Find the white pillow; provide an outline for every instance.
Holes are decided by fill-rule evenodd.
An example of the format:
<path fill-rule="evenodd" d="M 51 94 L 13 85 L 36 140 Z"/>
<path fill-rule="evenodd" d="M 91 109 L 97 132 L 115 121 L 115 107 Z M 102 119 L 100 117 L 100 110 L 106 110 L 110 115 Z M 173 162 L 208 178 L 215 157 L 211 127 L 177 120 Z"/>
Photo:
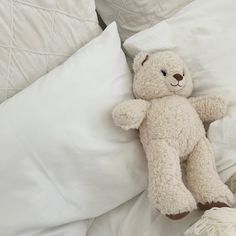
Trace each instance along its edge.
<path fill-rule="evenodd" d="M 180 9 L 187 4 L 193 0 L 124 0 L 96 0 L 97 9 L 100 15 L 106 24 L 110 24 L 112 21 L 116 21 L 118 25 L 120 34 L 123 41 L 134 34 L 151 26 L 163 20 L 168 18 Z"/>
<path fill-rule="evenodd" d="M 131 88 L 131 75 L 122 51 L 116 25 L 113 23 L 98 37 L 77 52 L 63 64 L 52 71 L 15 96 L 5 101 L 0 107 L 0 148 L 1 152 L 0 163 L 0 235 L 9 236 L 24 235 L 48 235 L 46 231 L 57 226 L 97 216 L 121 204 L 141 192 L 146 187 L 146 166 L 141 146 L 136 132 L 126 132 L 114 126 L 111 114 L 113 107 L 122 100 L 132 97 Z M 59 235 L 71 235 L 65 233 Z"/>
<path fill-rule="evenodd" d="M 236 60 L 236 4 L 235 0 L 229 0 L 225 1 L 219 0 L 210 1 L 202 0 L 195 0 L 180 11 L 173 17 L 137 34 L 125 41 L 124 46 L 130 56 L 134 57 L 139 51 L 149 51 L 149 52 L 166 49 L 172 49 L 177 51 L 185 60 L 189 66 L 194 80 L 194 95 L 215 94 L 222 94 L 228 98 L 232 105 L 236 105 L 236 68 L 235 64 Z M 223 179 L 225 180 L 231 176 L 236 170 L 236 149 L 235 145 L 236 141 L 236 130 L 229 133 L 224 122 L 227 118 L 211 126 L 209 130 L 209 135 L 214 147 L 219 146 L 215 151 L 217 158 L 217 164 Z M 222 138 L 221 142 L 213 137 L 212 133 L 218 133 Z M 233 112 L 231 107 L 228 117 L 232 116 L 233 113 L 236 118 L 236 113 Z M 222 159 L 226 160 L 223 163 Z"/>
<path fill-rule="evenodd" d="M 101 30 L 98 24 L 97 16 L 95 10 L 95 4 L 94 0 L 72 0 L 68 1 L 62 0 L 16 0 L 6 1 L 0 1 L 0 72 L 0 103 L 9 97 L 23 89 L 56 66 L 64 61 L 77 50 L 99 34 Z"/>

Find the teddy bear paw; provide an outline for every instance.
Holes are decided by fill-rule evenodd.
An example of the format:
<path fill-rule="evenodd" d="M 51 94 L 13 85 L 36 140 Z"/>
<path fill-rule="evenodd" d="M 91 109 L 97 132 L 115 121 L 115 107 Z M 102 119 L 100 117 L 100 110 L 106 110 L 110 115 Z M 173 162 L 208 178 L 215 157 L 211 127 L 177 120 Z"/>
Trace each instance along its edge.
<path fill-rule="evenodd" d="M 191 193 L 185 188 L 184 187 L 172 192 L 170 191 L 163 194 L 163 192 L 158 194 L 154 201 L 153 197 L 150 199 L 153 204 L 154 202 L 154 205 L 161 213 L 165 215 L 169 218 L 173 220 L 177 220 L 182 218 L 189 214 L 192 211 L 197 208 L 197 205 L 195 200 Z"/>
<path fill-rule="evenodd" d="M 217 207 L 216 208 L 228 207 L 230 206 L 223 202 L 210 202 L 212 203 L 207 202 L 205 203 L 198 203 L 197 205 L 199 209 L 204 210 L 209 210 L 209 209 Z"/>
<path fill-rule="evenodd" d="M 202 209 L 203 210 L 207 210 L 212 208 L 215 207 L 219 208 L 224 207 L 230 207 L 234 205 L 236 200 L 234 194 L 230 191 L 228 187 L 222 183 L 223 182 L 218 181 L 218 185 L 216 181 L 215 183 L 214 181 L 215 185 L 207 185 L 201 188 L 201 191 L 195 193 L 195 198 L 198 204 L 198 208 Z"/>
<path fill-rule="evenodd" d="M 174 213 L 169 213 L 165 214 L 167 217 L 173 220 L 178 220 L 183 218 L 189 214 L 192 211 L 197 208 L 196 202 L 195 202 L 194 198 L 186 198 L 186 201 L 180 205 L 174 205 L 178 202 L 173 203 L 172 210 L 170 211 Z M 176 200 L 178 201 L 177 198 Z"/>
<path fill-rule="evenodd" d="M 191 212 L 185 212 L 177 214 L 173 214 L 165 215 L 172 220 L 179 220 L 183 218 L 189 214 Z"/>

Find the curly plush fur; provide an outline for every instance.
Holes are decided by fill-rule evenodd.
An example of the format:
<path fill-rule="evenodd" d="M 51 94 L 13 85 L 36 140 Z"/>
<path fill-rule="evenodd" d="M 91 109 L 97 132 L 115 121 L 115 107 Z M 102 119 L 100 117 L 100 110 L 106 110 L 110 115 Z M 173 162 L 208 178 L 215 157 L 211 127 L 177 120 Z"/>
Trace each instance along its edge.
<path fill-rule="evenodd" d="M 178 219 L 183 217 L 198 206 L 203 209 L 207 209 L 214 207 L 231 206 L 235 200 L 233 195 L 226 185 L 222 183 L 216 169 L 213 152 L 210 144 L 205 135 L 205 130 L 202 121 L 211 122 L 224 116 L 227 108 L 227 104 L 223 98 L 216 96 L 210 96 L 196 97 L 188 99 L 192 92 L 193 86 L 192 80 L 187 67 L 178 55 L 170 51 L 156 53 L 151 55 L 143 52 L 139 53 L 134 60 L 134 70 L 135 74 L 133 84 L 133 90 L 134 94 L 137 99 L 126 101 L 116 106 L 113 112 L 113 118 L 116 125 L 121 127 L 126 130 L 131 129 L 139 129 L 140 133 L 140 138 L 144 148 L 148 162 L 149 172 L 149 184 L 148 188 L 150 201 L 155 207 L 172 219 Z M 186 162 L 186 185 L 183 183 L 180 162 Z"/>

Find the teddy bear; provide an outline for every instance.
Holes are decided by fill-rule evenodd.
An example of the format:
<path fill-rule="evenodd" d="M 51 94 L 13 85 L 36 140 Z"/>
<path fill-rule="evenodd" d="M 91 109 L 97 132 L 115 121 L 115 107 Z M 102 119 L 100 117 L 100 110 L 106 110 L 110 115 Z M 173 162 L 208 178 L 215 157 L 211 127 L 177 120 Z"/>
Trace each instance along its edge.
<path fill-rule="evenodd" d="M 197 208 L 205 210 L 215 207 L 228 207 L 235 203 L 235 198 L 233 194 L 225 184 L 221 181 L 216 169 L 215 161 L 212 147 L 207 138 L 203 122 L 211 122 L 221 118 L 225 115 L 227 108 L 227 103 L 222 97 L 214 95 L 195 97 L 190 97 L 193 89 L 193 84 L 189 70 L 183 60 L 174 51 L 162 51 L 151 54 L 142 51 L 135 57 L 133 67 L 134 72 L 133 87 L 134 99 L 122 102 L 115 107 L 112 114 L 115 125 L 119 126 L 125 130 L 134 129 L 139 129 L 140 139 L 145 152 L 148 166 L 148 196 L 152 205 L 169 218 L 175 220 L 183 218 L 190 212 Z M 185 181 L 183 181 L 182 164 L 185 165 Z"/>

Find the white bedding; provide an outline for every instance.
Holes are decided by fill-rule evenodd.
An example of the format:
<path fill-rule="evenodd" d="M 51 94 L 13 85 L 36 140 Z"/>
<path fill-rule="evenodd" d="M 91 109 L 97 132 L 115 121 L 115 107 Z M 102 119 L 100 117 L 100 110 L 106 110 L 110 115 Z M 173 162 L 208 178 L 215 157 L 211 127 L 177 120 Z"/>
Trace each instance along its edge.
<path fill-rule="evenodd" d="M 114 21 L 116 21 L 118 25 L 120 36 L 123 41 L 129 37 L 142 30 L 146 29 L 151 26 L 171 16 L 187 4 L 193 0 L 124 0 L 96 0 L 96 6 L 99 13 L 102 18 L 107 25 Z"/>
<path fill-rule="evenodd" d="M 131 98 L 131 76 L 121 45 L 116 25 L 112 23 L 102 34 L 79 50 L 63 64 L 41 78 L 24 90 L 0 105 L 0 220 L 0 236 L 84 236 L 89 223 L 87 219 L 103 214 L 132 198 L 144 190 L 146 183 L 146 167 L 143 156 L 143 152 L 136 131 L 125 132 L 113 125 L 111 112 L 114 106 L 122 100 Z"/>
<path fill-rule="evenodd" d="M 202 211 L 195 211 L 190 214 L 183 219 L 176 221 L 172 221 L 167 218 L 154 209 L 151 208 L 147 196 L 147 191 L 143 192 L 143 193 L 131 200 L 117 208 L 95 219 L 92 223 L 90 227 L 86 236 L 183 236 L 185 231 L 202 216 Z M 209 236 L 217 236 L 215 235 L 206 235 Z M 223 235 L 216 235 L 219 236 L 225 236 Z"/>
<path fill-rule="evenodd" d="M 0 145 L 1 149 L 0 166 L 0 235 L 7 236 L 150 236 L 174 236 L 183 235 L 185 230 L 201 216 L 201 211 L 195 211 L 182 220 L 174 222 L 159 213 L 156 209 L 152 209 L 147 198 L 146 190 L 140 194 L 146 187 L 147 173 L 145 159 L 136 132 L 125 132 L 114 126 L 111 119 L 111 111 L 115 104 L 131 96 L 131 75 L 120 47 L 120 43 L 115 25 L 108 27 L 106 31 L 75 54 L 64 64 L 42 78 L 0 106 Z M 227 117 L 212 124 L 208 131 L 208 136 L 213 145 L 217 160 L 217 167 L 223 180 L 226 181 L 236 170 L 236 69 L 235 65 L 236 57 L 236 0 L 195 0 L 173 17 L 149 29 L 135 35 L 126 41 L 124 45 L 129 55 L 133 57 L 140 50 L 152 51 L 166 49 L 175 49 L 182 55 L 189 65 L 195 81 L 195 95 L 217 92 L 226 95 L 230 100 L 230 107 Z M 94 31 L 95 36 L 98 32 Z"/>
<path fill-rule="evenodd" d="M 28 86 L 40 77 L 63 62 L 76 51 L 96 36 L 100 34 L 101 30 L 98 24 L 97 16 L 95 10 L 95 0 L 71 0 L 69 1 L 61 0 L 3 0 L 0 3 L 0 95 L 0 103 Z"/>
<path fill-rule="evenodd" d="M 177 51 L 184 58 L 190 69 L 194 82 L 194 96 L 210 94 L 220 94 L 226 97 L 229 102 L 229 107 L 228 114 L 225 118 L 210 125 L 208 133 L 209 138 L 213 145 L 216 156 L 217 166 L 224 181 L 226 181 L 236 170 L 236 142 L 234 130 L 230 129 L 236 116 L 235 110 L 236 102 L 236 78 L 235 80 L 236 70 L 235 64 L 236 58 L 236 33 L 235 29 L 236 25 L 236 4 L 234 0 L 227 0 L 226 3 L 220 0 L 211 1 L 199 0 L 195 0 L 171 18 L 156 25 L 144 31 L 139 33 L 125 41 L 124 46 L 128 53 L 132 57 L 141 50 L 152 52 L 158 50 L 169 49 Z"/>
<path fill-rule="evenodd" d="M 94 220 L 86 236 L 175 236 L 182 235 L 185 230 L 201 216 L 201 212 L 197 211 L 190 214 L 185 218 L 179 221 L 172 221 L 162 215 L 156 210 L 151 208 L 147 195 L 146 191 L 140 195 L 117 208 L 102 216 L 101 216 Z"/>
<path fill-rule="evenodd" d="M 211 124 L 208 131 L 208 136 L 213 146 L 216 157 L 218 171 L 225 182 L 236 170 L 236 77 L 236 69 L 235 65 L 236 59 L 236 13 L 236 2 L 233 0 L 222 1 L 222 0 L 209 1 L 201 0 L 195 0 L 173 17 L 131 37 L 123 45 L 130 56 L 134 57 L 136 53 L 142 50 L 152 52 L 157 50 L 170 49 L 178 51 L 186 61 L 189 66 L 192 73 L 195 84 L 195 95 L 200 95 L 212 93 L 222 94 L 228 98 L 230 102 L 229 110 L 225 118 Z M 145 192 L 132 200 L 108 213 L 95 219 L 87 235 L 92 236 L 174 236 L 183 235 L 185 230 L 203 214 L 199 211 L 195 211 L 182 220 L 174 222 L 169 220 L 150 207 L 146 194 Z"/>

